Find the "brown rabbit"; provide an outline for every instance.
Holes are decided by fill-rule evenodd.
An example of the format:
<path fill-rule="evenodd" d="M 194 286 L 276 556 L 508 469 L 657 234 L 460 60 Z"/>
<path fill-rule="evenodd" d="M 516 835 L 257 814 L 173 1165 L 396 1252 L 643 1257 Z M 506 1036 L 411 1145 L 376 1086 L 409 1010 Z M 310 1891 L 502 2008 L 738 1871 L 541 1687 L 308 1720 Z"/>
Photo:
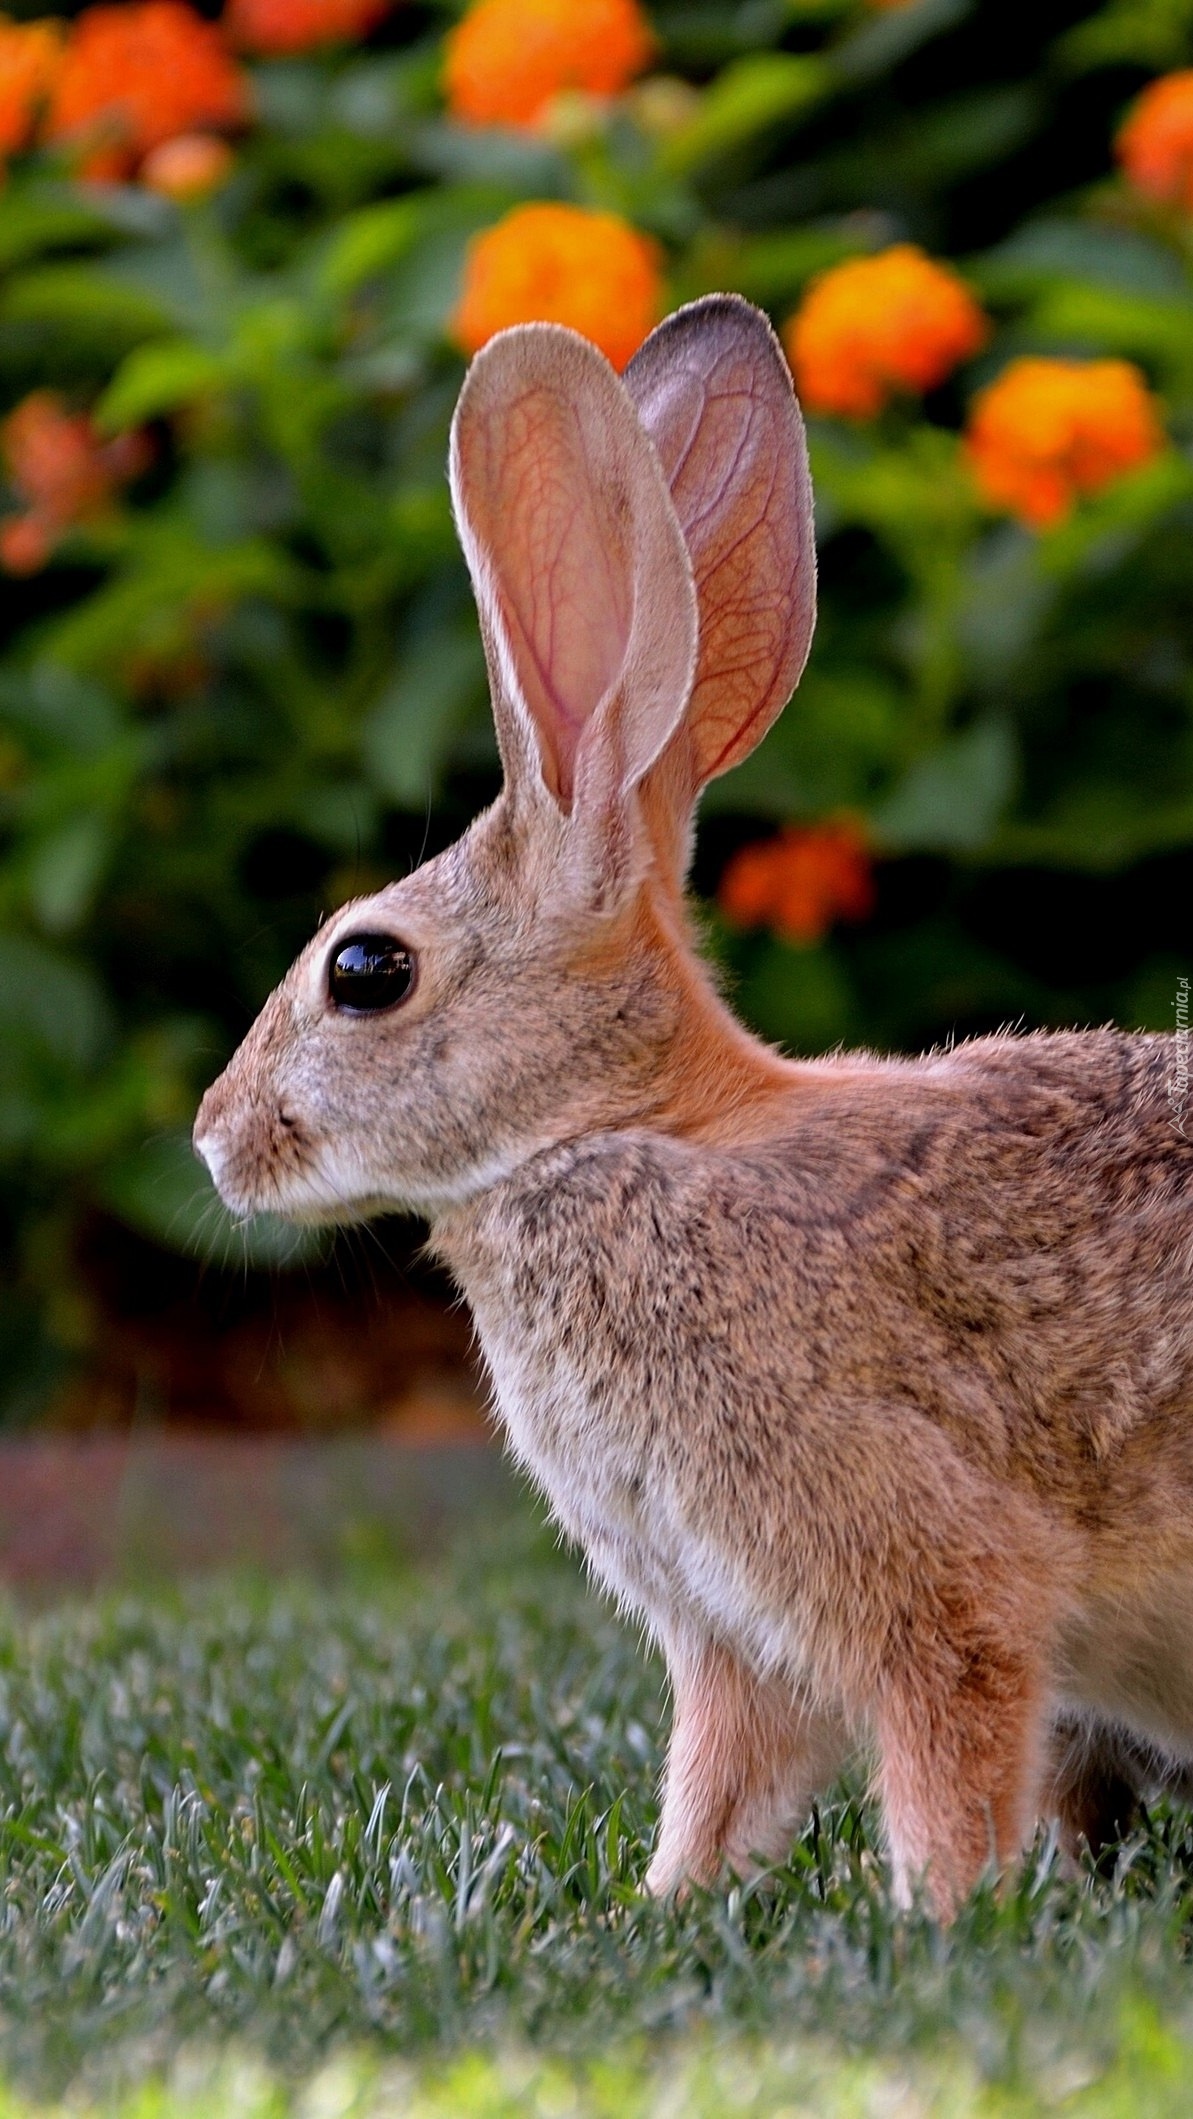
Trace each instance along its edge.
<path fill-rule="evenodd" d="M 651 1889 L 784 1854 L 815 1792 L 855 1746 L 871 1745 L 897 1891 L 906 1901 L 922 1879 L 946 1918 L 990 1862 L 1007 1862 L 1050 1809 L 1070 1843 L 1119 1829 L 1136 1788 L 1180 1775 L 1193 1750 L 1193 1162 L 1165 1095 L 1172 1042 L 1111 1032 L 986 1038 L 913 1061 L 852 1054 L 796 1065 L 756 1041 L 726 1010 L 694 948 L 682 894 L 697 794 L 760 741 L 800 676 L 814 617 L 813 520 L 802 428 L 784 361 L 766 321 L 737 297 L 710 297 L 669 318 L 619 379 L 590 344 L 557 327 L 529 326 L 498 336 L 472 364 L 452 428 L 451 490 L 481 613 L 506 785 L 461 841 L 414 874 L 332 916 L 287 975 L 199 1111 L 195 1141 L 230 1209 L 337 1222 L 400 1208 L 419 1212 L 472 1306 L 510 1443 L 604 1583 L 663 1644 L 676 1713 Z"/>

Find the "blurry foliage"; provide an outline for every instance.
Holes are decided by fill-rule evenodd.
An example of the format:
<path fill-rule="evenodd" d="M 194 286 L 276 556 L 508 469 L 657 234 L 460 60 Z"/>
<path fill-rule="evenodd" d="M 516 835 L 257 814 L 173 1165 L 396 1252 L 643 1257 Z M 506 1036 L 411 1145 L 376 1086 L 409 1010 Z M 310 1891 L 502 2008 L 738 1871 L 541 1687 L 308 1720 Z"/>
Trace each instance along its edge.
<path fill-rule="evenodd" d="M 812 422 L 822 564 L 821 630 L 802 692 L 758 756 L 710 792 L 695 881 L 711 897 L 728 857 L 769 827 L 846 813 L 862 818 L 880 857 L 874 916 L 811 947 L 712 926 L 744 1010 L 765 1033 L 805 1050 L 856 1037 L 891 1048 L 1012 1022 L 1170 1022 L 1193 878 L 1193 315 L 1189 225 L 1131 199 L 1112 169 L 1111 139 L 1124 106 L 1153 73 L 1191 61 L 1189 0 L 920 1 L 879 9 L 856 0 L 680 0 L 654 8 L 659 71 L 571 140 L 455 127 L 440 107 L 440 50 L 452 11 L 407 0 L 369 44 L 251 66 L 256 116 L 225 186 L 184 206 L 135 185 L 81 184 L 43 153 L 13 163 L 0 202 L 0 413 L 46 387 L 91 413 L 100 437 L 148 427 L 153 459 L 119 503 L 70 529 L 44 571 L 0 579 L 0 1152 L 7 1283 L 0 1346 L 17 1397 L 53 1347 L 83 1353 L 97 1321 L 71 1278 L 77 1228 L 101 1209 L 196 1257 L 218 1256 L 231 1238 L 184 1146 L 194 1102 L 323 910 L 446 842 L 496 786 L 496 765 L 471 599 L 451 528 L 444 472 L 448 423 L 463 368 L 445 333 L 469 236 L 527 197 L 620 211 L 664 246 L 670 301 L 735 286 L 784 320 L 816 270 L 904 239 L 959 265 L 997 326 L 966 379 L 971 390 L 1021 352 L 1121 355 L 1138 362 L 1163 401 L 1174 448 L 1041 538 L 982 512 L 957 461 L 958 383 L 867 425 Z M 265 1231 L 249 1259 L 286 1255 L 289 1238 Z"/>

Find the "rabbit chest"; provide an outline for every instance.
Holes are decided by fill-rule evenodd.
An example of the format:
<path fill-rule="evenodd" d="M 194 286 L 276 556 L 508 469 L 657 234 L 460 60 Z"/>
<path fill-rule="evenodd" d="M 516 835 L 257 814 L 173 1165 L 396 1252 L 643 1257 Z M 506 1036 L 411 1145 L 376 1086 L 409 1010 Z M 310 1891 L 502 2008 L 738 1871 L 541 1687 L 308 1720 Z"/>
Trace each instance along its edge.
<path fill-rule="evenodd" d="M 799 1582 L 788 1567 L 781 1599 L 764 1582 L 766 1525 L 782 1510 L 788 1520 L 802 1468 L 792 1460 L 792 1355 L 781 1378 L 767 1366 L 764 1289 L 733 1274 L 729 1257 L 746 1234 L 719 1210 L 680 1144 L 617 1134 L 551 1152 L 437 1224 L 433 1240 L 470 1301 L 512 1452 L 546 1493 L 556 1516 L 610 1590 L 661 1631 L 691 1621 L 733 1636 L 757 1662 L 807 1662 Z"/>

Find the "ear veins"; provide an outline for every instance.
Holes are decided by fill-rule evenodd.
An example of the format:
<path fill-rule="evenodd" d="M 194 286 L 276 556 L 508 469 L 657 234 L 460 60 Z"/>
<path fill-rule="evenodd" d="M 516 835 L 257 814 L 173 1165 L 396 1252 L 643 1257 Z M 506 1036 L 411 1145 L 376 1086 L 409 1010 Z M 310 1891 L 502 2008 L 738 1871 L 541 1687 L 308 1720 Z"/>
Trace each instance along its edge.
<path fill-rule="evenodd" d="M 810 483 L 802 424 L 783 354 L 766 319 L 737 296 L 709 296 L 670 316 L 648 339 L 626 369 L 625 384 L 656 451 L 692 561 L 701 623 L 696 675 L 683 725 L 647 778 L 663 783 L 651 805 L 652 836 L 662 860 L 673 859 L 687 820 L 677 805 L 692 802 L 701 786 L 746 756 L 774 721 L 799 678 L 810 646 L 815 610 L 815 552 Z M 674 769 L 678 761 L 687 769 L 687 787 Z"/>
<path fill-rule="evenodd" d="M 699 585 L 701 645 L 689 717 L 698 734 L 700 781 L 714 778 L 747 753 L 787 699 L 799 673 L 790 646 L 795 616 L 793 581 L 799 563 L 806 569 L 810 555 L 800 553 L 797 563 L 776 534 L 777 517 L 793 513 L 792 496 L 780 488 L 791 483 L 790 440 L 781 431 L 773 409 L 748 387 L 712 399 L 702 428 L 700 454 L 693 447 L 673 493 Z M 736 430 L 730 440 L 724 431 L 730 422 Z"/>

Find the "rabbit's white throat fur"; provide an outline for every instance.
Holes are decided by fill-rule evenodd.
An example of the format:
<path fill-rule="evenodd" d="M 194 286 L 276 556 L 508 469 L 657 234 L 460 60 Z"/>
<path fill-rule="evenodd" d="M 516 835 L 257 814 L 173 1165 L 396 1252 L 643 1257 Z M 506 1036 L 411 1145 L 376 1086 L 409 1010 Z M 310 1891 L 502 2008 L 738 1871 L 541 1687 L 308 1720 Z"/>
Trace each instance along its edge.
<path fill-rule="evenodd" d="M 463 839 L 401 882 L 334 915 L 272 996 L 200 1111 L 195 1140 L 229 1206 L 334 1221 L 399 1205 L 428 1215 L 433 1244 L 471 1303 L 509 1442 L 606 1585 L 662 1642 L 676 1702 L 652 1888 L 782 1855 L 810 1800 L 856 1741 L 869 1743 L 898 1892 L 925 1886 L 946 1918 L 993 1858 L 1009 1862 L 1042 1815 L 1056 1817 L 1070 1853 L 1120 1832 L 1137 1793 L 1193 1775 L 1193 1151 L 1171 1125 L 1166 1041 L 1111 1032 L 985 1039 L 916 1061 L 852 1054 L 796 1065 L 756 1042 L 724 1007 L 694 946 L 682 892 L 699 790 L 759 743 L 797 682 L 812 636 L 815 570 L 810 484 L 791 382 L 767 321 L 736 297 L 711 297 L 666 320 L 619 380 L 587 342 L 548 325 L 502 334 L 472 364 L 452 426 L 451 489 L 485 639 L 505 787 Z M 416 968 L 399 1002 L 341 1007 L 329 973 L 341 944 L 373 933 Z"/>

